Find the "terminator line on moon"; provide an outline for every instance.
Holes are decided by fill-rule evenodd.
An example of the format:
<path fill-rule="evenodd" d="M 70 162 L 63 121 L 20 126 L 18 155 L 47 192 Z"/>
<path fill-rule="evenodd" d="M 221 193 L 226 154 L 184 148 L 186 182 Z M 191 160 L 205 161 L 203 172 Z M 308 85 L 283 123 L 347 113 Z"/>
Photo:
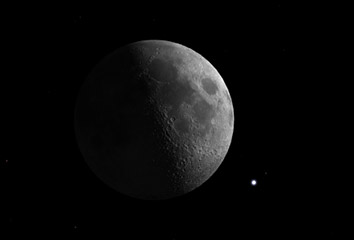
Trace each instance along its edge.
<path fill-rule="evenodd" d="M 77 99 L 75 111 L 75 128 L 77 142 L 81 152 L 92 171 L 105 183 L 119 192 L 139 199 L 168 199 L 188 193 L 198 187 L 210 178 L 222 162 L 231 144 L 234 122 L 234 114 L 232 102 L 228 89 L 219 73 L 206 59 L 191 49 L 176 43 L 159 40 L 147 40 L 132 43 L 118 49 L 99 62 L 88 76 L 81 88 Z"/>

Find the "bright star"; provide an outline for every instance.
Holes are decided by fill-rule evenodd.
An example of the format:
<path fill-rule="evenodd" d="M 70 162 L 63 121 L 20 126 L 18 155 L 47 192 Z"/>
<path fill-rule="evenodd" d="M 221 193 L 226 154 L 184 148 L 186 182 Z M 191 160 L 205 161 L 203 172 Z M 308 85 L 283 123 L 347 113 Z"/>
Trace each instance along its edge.
<path fill-rule="evenodd" d="M 258 183 L 257 182 L 256 180 L 252 180 L 251 183 L 252 186 L 254 186 Z"/>

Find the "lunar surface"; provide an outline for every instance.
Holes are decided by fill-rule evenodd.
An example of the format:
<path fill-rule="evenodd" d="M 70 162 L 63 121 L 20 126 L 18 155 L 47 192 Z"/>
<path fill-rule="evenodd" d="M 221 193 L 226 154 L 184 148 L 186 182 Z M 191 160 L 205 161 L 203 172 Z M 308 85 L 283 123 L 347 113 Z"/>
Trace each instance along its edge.
<path fill-rule="evenodd" d="M 228 89 L 219 73 L 206 59 L 191 49 L 176 43 L 159 40 L 148 40 L 129 44 L 113 52 L 95 66 L 80 89 L 75 107 L 75 127 L 77 142 L 84 159 L 95 174 L 105 183 L 119 192 L 135 198 L 155 200 L 171 198 L 185 194 L 197 188 L 210 178 L 223 161 L 231 143 L 234 123 L 234 115 L 232 102 Z"/>

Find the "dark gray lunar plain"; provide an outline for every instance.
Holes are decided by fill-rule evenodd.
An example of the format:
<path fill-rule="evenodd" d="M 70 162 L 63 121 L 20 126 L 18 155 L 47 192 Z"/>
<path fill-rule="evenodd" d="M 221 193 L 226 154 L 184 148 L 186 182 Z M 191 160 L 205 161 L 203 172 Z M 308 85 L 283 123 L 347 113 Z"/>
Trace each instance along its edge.
<path fill-rule="evenodd" d="M 228 151 L 233 134 L 234 118 L 233 106 L 229 92 L 222 78 L 214 67 L 198 53 L 180 44 L 158 40 L 147 40 L 130 44 L 117 50 L 99 62 L 89 75 L 81 88 L 77 99 L 75 113 L 75 128 L 78 145 L 88 165 L 101 180 L 114 189 L 129 196 L 142 199 L 166 199 L 185 194 L 198 187 L 211 177 L 220 165 Z"/>

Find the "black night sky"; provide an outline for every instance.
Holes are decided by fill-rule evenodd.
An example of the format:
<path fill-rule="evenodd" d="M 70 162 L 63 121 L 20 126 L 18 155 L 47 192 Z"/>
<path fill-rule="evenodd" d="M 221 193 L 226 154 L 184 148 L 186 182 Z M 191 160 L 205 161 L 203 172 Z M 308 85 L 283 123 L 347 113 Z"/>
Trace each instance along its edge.
<path fill-rule="evenodd" d="M 30 236 L 40 234 L 74 236 L 106 235 L 120 239 L 228 239 L 260 237 L 280 237 L 286 239 L 290 237 L 327 236 L 335 238 L 339 233 L 340 207 L 342 199 L 339 187 L 342 177 L 339 173 L 340 155 L 327 140 L 334 132 L 328 127 L 332 116 L 337 114 L 331 100 L 326 98 L 330 86 L 316 78 L 317 64 L 314 57 L 321 43 L 315 40 L 318 20 L 307 22 L 310 14 L 305 10 L 299 12 L 297 6 L 275 3 L 214 5 L 185 5 L 168 1 L 164 5 L 154 4 L 145 6 L 135 3 L 111 6 L 83 5 L 43 6 L 39 9 L 14 7 L 5 19 L 5 38 L 4 51 L 8 60 L 5 71 L 10 71 L 1 84 L 3 111 L 2 137 L 5 143 L 1 152 L 1 197 L 4 201 L 0 216 L 5 223 L 1 227 L 12 236 L 26 234 Z M 164 201 L 142 201 L 119 194 L 100 181 L 89 169 L 80 153 L 75 139 L 73 121 L 75 100 L 79 89 L 90 70 L 106 55 L 125 44 L 145 39 L 161 39 L 179 43 L 193 49 L 209 60 L 222 76 L 232 96 L 235 113 L 235 129 L 230 149 L 218 171 L 201 187 L 184 196 Z M 319 116 L 328 113 L 325 121 Z M 256 180 L 257 184 L 253 186 L 251 180 Z"/>

